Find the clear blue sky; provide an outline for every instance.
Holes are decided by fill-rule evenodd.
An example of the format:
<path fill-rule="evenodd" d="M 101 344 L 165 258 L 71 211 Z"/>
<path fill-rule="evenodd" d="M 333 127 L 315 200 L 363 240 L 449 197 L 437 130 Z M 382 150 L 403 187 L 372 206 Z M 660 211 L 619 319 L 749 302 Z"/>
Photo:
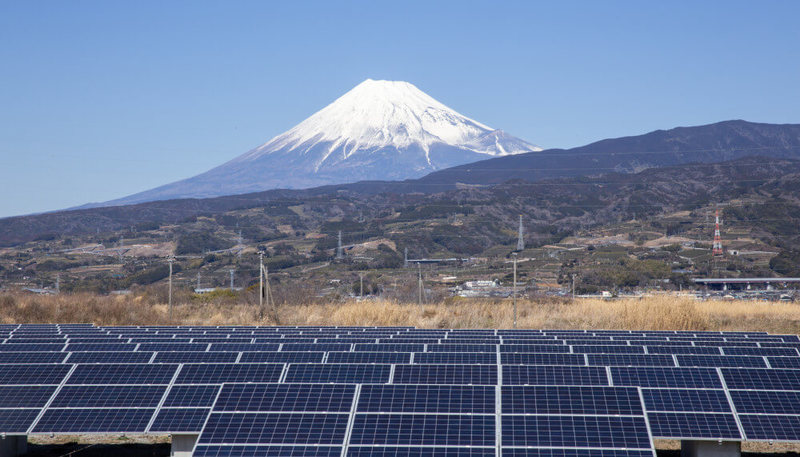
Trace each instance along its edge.
<path fill-rule="evenodd" d="M 366 78 L 406 80 L 463 114 L 545 147 L 572 147 L 604 138 L 737 118 L 761 122 L 800 123 L 800 1 L 589 1 L 515 2 L 423 1 L 419 2 L 119 1 L 5 1 L 0 4 L 0 217 L 54 209 L 120 197 L 202 172 L 282 133 Z"/>

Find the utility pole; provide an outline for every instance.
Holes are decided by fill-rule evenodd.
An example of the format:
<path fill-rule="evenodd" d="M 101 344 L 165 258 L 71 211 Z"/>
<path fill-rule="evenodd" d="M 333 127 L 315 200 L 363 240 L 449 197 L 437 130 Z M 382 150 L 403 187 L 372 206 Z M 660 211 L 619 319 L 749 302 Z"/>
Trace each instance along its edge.
<path fill-rule="evenodd" d="M 517 324 L 517 301 L 516 294 L 517 272 L 517 252 L 512 253 L 513 259 L 513 280 L 512 289 L 513 311 L 513 328 L 516 328 Z"/>
<path fill-rule="evenodd" d="M 360 298 L 363 299 L 363 273 L 359 273 L 360 277 Z"/>
<path fill-rule="evenodd" d="M 338 241 L 336 253 L 335 259 L 342 259 L 343 257 L 342 237 L 342 233 L 340 230 L 338 233 Z"/>
<path fill-rule="evenodd" d="M 234 269 L 230 269 L 229 271 L 230 275 L 230 290 L 233 291 L 234 289 L 234 274 L 235 270 Z"/>
<path fill-rule="evenodd" d="M 201 279 L 201 274 L 198 270 L 196 282 L 196 289 L 198 290 L 200 289 Z"/>
<path fill-rule="evenodd" d="M 172 283 L 173 265 L 174 259 L 170 256 L 168 260 L 169 266 L 169 278 L 168 282 L 169 286 L 168 289 L 168 301 L 169 319 L 171 323 L 173 316 L 172 307 Z"/>
<path fill-rule="evenodd" d="M 260 319 L 263 319 L 264 310 L 263 305 L 263 290 L 264 292 L 263 283 L 263 272 L 264 268 L 263 263 L 263 251 L 259 251 L 259 305 Z"/>
<path fill-rule="evenodd" d="M 60 273 L 57 273 L 56 280 L 55 289 L 55 293 L 58 294 L 60 293 Z"/>
<path fill-rule="evenodd" d="M 576 274 L 573 273 L 572 276 L 572 299 L 574 302 L 575 298 L 575 280 Z"/>
<path fill-rule="evenodd" d="M 423 283 L 421 273 L 421 263 L 417 261 L 418 267 L 418 303 L 421 309 L 423 309 L 422 308 L 423 289 L 422 291 Z"/>

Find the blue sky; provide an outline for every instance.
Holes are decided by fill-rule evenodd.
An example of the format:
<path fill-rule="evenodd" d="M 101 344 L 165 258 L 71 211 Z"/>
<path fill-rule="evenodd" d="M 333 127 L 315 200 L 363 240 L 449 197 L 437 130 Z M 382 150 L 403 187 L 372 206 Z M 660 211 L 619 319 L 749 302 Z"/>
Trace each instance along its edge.
<path fill-rule="evenodd" d="M 200 173 L 238 155 L 295 125 L 366 78 L 406 80 L 463 114 L 545 147 L 571 147 L 610 137 L 639 134 L 656 129 L 739 118 L 759 122 L 800 123 L 800 1 L 672 1 L 668 2 L 616 1 L 491 2 L 449 1 L 236 2 L 170 1 L 15 1 L 0 2 L 0 183 L 0 217 L 49 210 L 116 198 Z"/>

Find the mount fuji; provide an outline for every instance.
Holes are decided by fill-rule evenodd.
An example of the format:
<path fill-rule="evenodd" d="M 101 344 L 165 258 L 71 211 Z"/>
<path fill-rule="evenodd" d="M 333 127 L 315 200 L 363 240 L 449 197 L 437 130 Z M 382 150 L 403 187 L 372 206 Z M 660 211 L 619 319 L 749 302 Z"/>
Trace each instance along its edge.
<path fill-rule="evenodd" d="M 136 203 L 177 198 L 201 198 L 261 191 L 277 188 L 304 188 L 366 180 L 400 180 L 419 177 L 440 169 L 473 162 L 488 158 L 542 150 L 539 147 L 466 117 L 441 103 L 407 82 L 367 79 L 290 130 L 230 161 L 199 175 L 106 203 L 101 206 Z"/>

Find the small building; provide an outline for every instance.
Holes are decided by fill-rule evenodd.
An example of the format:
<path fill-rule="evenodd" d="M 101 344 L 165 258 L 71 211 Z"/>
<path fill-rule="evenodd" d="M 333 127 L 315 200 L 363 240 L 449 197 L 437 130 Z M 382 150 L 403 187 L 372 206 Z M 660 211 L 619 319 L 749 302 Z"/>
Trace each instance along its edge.
<path fill-rule="evenodd" d="M 779 277 L 775 278 L 695 278 L 694 282 L 698 284 L 703 285 L 715 290 L 751 290 L 755 289 L 772 290 L 777 286 L 785 288 L 792 286 L 797 287 L 800 283 L 800 278 L 782 278 Z"/>

